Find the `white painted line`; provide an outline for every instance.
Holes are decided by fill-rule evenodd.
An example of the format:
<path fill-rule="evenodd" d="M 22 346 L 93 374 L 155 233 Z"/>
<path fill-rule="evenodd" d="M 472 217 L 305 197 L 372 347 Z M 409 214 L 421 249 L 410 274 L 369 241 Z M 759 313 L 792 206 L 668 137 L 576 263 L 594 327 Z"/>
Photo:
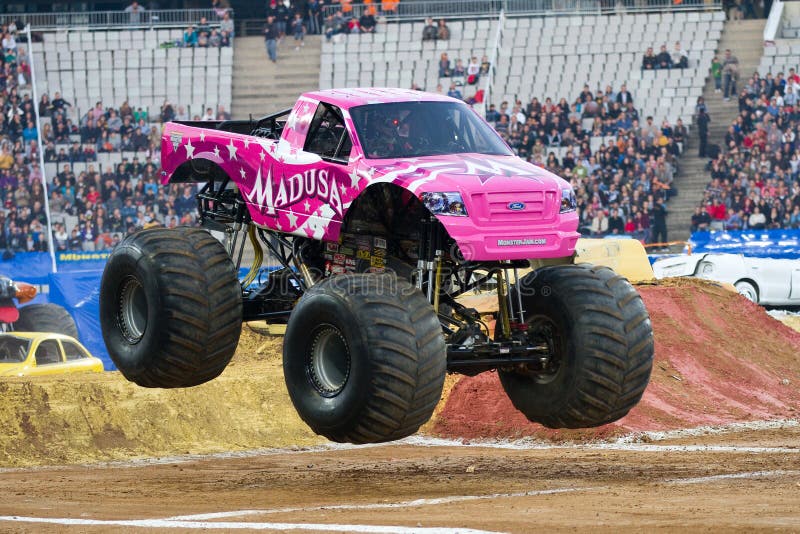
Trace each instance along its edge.
<path fill-rule="evenodd" d="M 426 498 L 390 503 L 343 504 L 335 505 L 323 505 L 311 507 L 296 507 L 256 510 L 246 510 L 200 514 L 169 517 L 165 519 L 169 521 L 182 520 L 198 520 L 217 519 L 253 515 L 287 513 L 346 510 L 366 510 L 389 509 L 429 506 L 469 501 L 525 497 L 607 489 L 604 487 L 578 487 L 576 488 L 564 488 L 545 490 L 533 490 L 523 492 L 452 496 L 436 498 Z"/>
<path fill-rule="evenodd" d="M 664 483 L 671 484 L 703 484 L 722 480 L 739 479 L 751 479 L 770 478 L 786 476 L 800 475 L 800 471 L 774 470 L 770 471 L 757 471 L 715 475 L 691 478 L 682 478 L 666 480 Z"/>
<path fill-rule="evenodd" d="M 701 426 L 693 428 L 662 431 L 650 431 L 638 432 L 618 438 L 615 443 L 633 443 L 646 439 L 650 441 L 660 441 L 670 439 L 676 439 L 688 437 L 694 437 L 706 435 L 713 435 L 739 431 L 753 430 L 757 431 L 778 429 L 785 428 L 794 428 L 800 426 L 800 421 L 792 419 L 786 420 L 751 421 L 747 422 L 731 423 L 724 425 Z"/>
<path fill-rule="evenodd" d="M 262 530 L 303 530 L 386 534 L 497 534 L 489 531 L 461 528 L 435 527 L 417 527 L 366 525 L 333 524 L 288 523 L 240 522 L 171 521 L 162 519 L 138 520 L 100 520 L 69 518 L 45 518 L 10 516 L 0 516 L 0 521 L 27 523 L 52 524 L 67 526 L 111 526 L 153 528 L 210 529 L 230 530 L 237 529 Z"/>

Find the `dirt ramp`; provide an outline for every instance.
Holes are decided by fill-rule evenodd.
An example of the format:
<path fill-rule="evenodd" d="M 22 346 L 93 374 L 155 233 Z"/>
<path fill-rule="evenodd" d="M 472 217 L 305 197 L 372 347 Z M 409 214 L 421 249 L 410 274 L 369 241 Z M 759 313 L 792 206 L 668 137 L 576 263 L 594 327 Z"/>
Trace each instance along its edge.
<path fill-rule="evenodd" d="M 485 373 L 479 376 L 460 380 L 453 389 L 434 426 L 434 431 L 444 436 L 471 438 L 516 438 L 528 436 L 557 440 L 592 439 L 633 431 L 673 429 L 761 419 L 796 418 L 800 415 L 800 334 L 770 316 L 760 307 L 721 287 L 691 280 L 683 280 L 638 287 L 650 313 L 654 329 L 656 353 L 652 379 L 639 405 L 620 421 L 597 429 L 574 431 L 554 431 L 532 423 L 514 409 L 504 392 L 495 373 Z"/>
<path fill-rule="evenodd" d="M 193 388 L 166 390 L 141 388 L 124 380 L 118 373 L 39 379 L 11 379 L 0 382 L 0 467 L 74 463 L 182 454 L 209 453 L 269 447 L 303 446 L 322 442 L 297 416 L 285 392 L 279 360 L 270 361 L 235 363 L 220 377 L 204 385 Z"/>

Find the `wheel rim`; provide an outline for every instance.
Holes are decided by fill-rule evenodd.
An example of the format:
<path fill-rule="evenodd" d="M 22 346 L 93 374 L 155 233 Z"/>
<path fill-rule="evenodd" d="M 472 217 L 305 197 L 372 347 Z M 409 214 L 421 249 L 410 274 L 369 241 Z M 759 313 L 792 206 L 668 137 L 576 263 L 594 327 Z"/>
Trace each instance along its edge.
<path fill-rule="evenodd" d="M 139 281 L 133 277 L 127 277 L 122 284 L 120 293 L 117 320 L 120 330 L 123 336 L 129 343 L 134 344 L 139 342 L 143 337 L 147 327 L 148 319 L 147 299 L 143 288 Z"/>
<path fill-rule="evenodd" d="M 757 297 L 754 288 L 748 284 L 741 284 L 736 286 L 736 288 L 740 294 L 752 302 L 757 302 Z"/>
<path fill-rule="evenodd" d="M 332 325 L 321 325 L 312 336 L 312 342 L 306 366 L 307 374 L 312 385 L 322 396 L 333 397 L 339 394 L 344 389 L 349 377 L 351 365 L 351 359 L 348 345 L 340 330 Z"/>
<path fill-rule="evenodd" d="M 542 384 L 546 384 L 551 382 L 556 379 L 562 367 L 563 359 L 563 353 L 566 348 L 566 343 L 562 331 L 552 319 L 546 316 L 533 316 L 527 320 L 528 326 L 527 336 L 530 341 L 539 343 L 544 342 L 548 345 L 550 358 L 545 369 L 537 369 L 529 370 L 527 374 L 536 382 Z"/>

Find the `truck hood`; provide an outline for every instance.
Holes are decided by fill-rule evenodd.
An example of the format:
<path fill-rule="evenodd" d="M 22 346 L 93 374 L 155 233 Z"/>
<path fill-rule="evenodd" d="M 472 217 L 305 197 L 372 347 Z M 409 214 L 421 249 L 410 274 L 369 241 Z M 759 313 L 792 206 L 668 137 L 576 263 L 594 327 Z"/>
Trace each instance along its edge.
<path fill-rule="evenodd" d="M 475 193 L 494 191 L 554 191 L 571 187 L 565 180 L 546 170 L 523 161 L 513 156 L 499 156 L 471 153 L 466 154 L 385 160 L 365 160 L 363 163 L 376 182 L 392 182 L 418 195 L 423 192 L 459 192 L 465 196 Z"/>

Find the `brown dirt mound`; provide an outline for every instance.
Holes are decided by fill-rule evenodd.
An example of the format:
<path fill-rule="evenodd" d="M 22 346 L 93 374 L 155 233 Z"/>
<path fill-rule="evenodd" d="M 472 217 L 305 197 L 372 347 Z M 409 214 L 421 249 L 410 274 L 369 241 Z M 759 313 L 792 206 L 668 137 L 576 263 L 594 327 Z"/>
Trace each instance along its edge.
<path fill-rule="evenodd" d="M 760 307 L 718 286 L 689 279 L 638 286 L 650 314 L 654 331 L 656 352 L 652 378 L 640 404 L 618 422 L 594 429 L 575 431 L 551 430 L 530 422 L 510 404 L 495 373 L 485 373 L 476 377 L 462 379 L 454 387 L 434 427 L 434 431 L 443 436 L 469 438 L 515 438 L 528 436 L 556 440 L 591 439 L 632 431 L 672 429 L 762 419 L 795 418 L 800 414 L 800 334 L 770 316 Z"/>
<path fill-rule="evenodd" d="M 325 442 L 309 429 L 298 417 L 285 390 L 281 362 L 281 338 L 259 335 L 245 325 L 236 355 L 221 377 L 195 388 L 165 390 L 141 388 L 127 381 L 117 372 L 95 374 L 3 379 L 0 384 L 0 467 L 90 462 L 182 454 L 199 454 L 273 447 L 305 446 Z"/>

